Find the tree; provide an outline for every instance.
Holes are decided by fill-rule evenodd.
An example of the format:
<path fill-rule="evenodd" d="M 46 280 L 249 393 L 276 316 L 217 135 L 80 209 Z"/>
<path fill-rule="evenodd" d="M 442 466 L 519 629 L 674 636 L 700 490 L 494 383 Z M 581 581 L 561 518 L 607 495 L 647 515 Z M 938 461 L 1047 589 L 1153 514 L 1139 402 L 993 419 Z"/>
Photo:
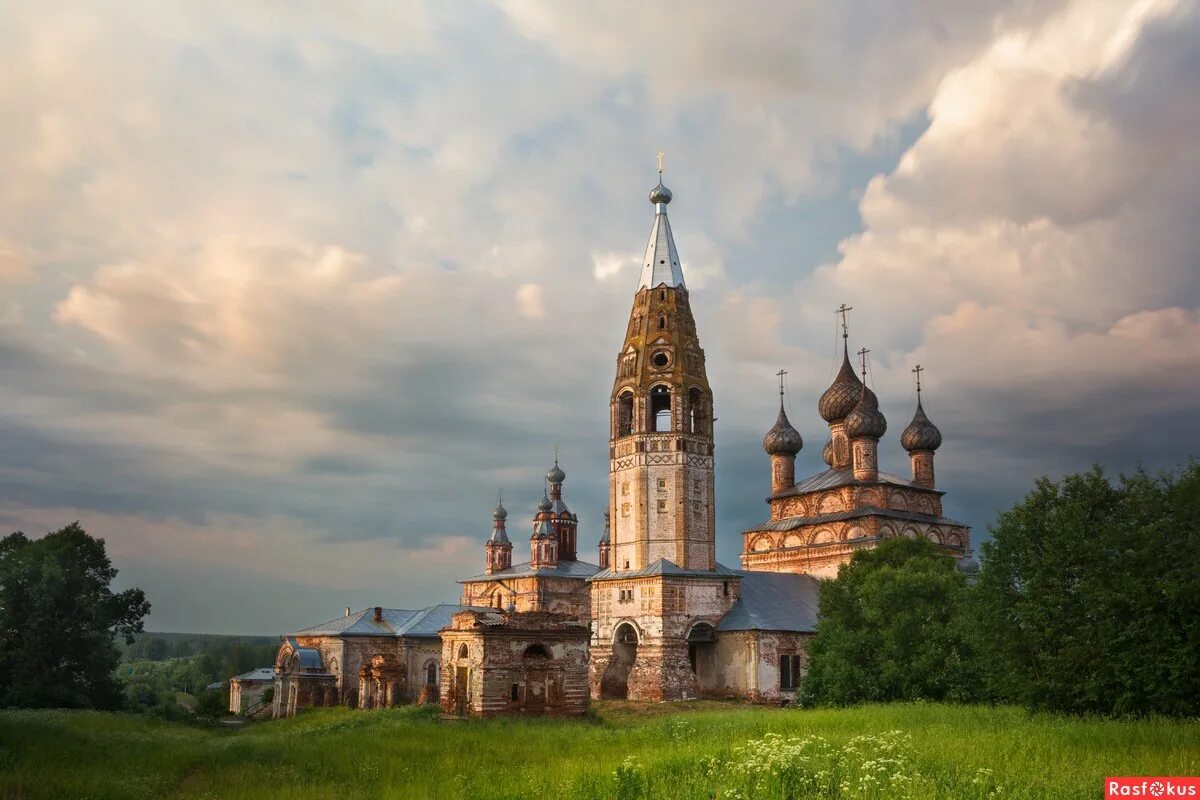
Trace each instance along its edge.
<path fill-rule="evenodd" d="M 117 573 L 106 554 L 103 540 L 90 537 L 77 522 L 34 541 L 18 531 L 0 540 L 0 706 L 111 708 L 120 703 L 121 693 L 114 672 L 120 656 L 113 640 L 119 634 L 130 643 L 134 633 L 141 631 L 150 606 L 140 589 L 130 589 L 114 594 L 109 586 Z"/>
<path fill-rule="evenodd" d="M 1194 461 L 1176 473 L 1154 476 L 1140 471 L 1113 486 L 1099 467 L 1056 483 L 1042 478 L 1024 501 L 999 517 L 990 542 L 985 543 L 973 610 L 987 686 L 993 697 L 1035 708 L 1080 712 L 1200 715 L 1200 465 Z"/>
<path fill-rule="evenodd" d="M 964 628 L 965 595 L 969 588 L 954 559 L 929 540 L 901 538 L 885 540 L 875 549 L 856 552 L 835 579 L 822 581 L 819 598 L 820 612 L 816 633 L 808 648 L 809 668 L 801 689 L 802 700 L 807 703 L 847 704 L 852 702 L 920 699 L 965 701 L 975 699 L 979 691 L 975 663 Z"/>

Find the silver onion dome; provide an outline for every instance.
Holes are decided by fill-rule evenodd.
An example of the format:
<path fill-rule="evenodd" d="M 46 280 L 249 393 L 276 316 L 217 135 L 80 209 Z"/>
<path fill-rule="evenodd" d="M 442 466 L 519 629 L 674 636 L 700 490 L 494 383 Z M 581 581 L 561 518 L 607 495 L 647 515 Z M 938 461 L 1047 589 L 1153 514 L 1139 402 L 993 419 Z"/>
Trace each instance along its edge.
<path fill-rule="evenodd" d="M 905 450 L 910 452 L 919 451 L 934 451 L 942 444 L 942 437 L 940 431 L 927 417 L 919 398 L 917 408 L 912 420 L 902 433 L 900 441 Z"/>
<path fill-rule="evenodd" d="M 845 417 L 845 427 L 846 433 L 851 439 L 864 437 L 878 439 L 882 437 L 886 431 L 887 427 L 886 419 L 879 409 L 877 397 L 870 388 L 863 386 L 861 390 L 861 396 L 859 401 L 852 411 Z"/>
<path fill-rule="evenodd" d="M 560 484 L 564 481 L 566 476 L 564 471 L 559 466 L 557 460 L 554 465 L 546 474 L 546 480 L 551 484 Z"/>
<path fill-rule="evenodd" d="M 844 347 L 844 357 L 842 366 L 830 387 L 822 395 L 817 406 L 821 417 L 829 423 L 833 423 L 843 420 L 854 410 L 862 396 L 863 385 L 849 360 L 848 353 Z"/>
<path fill-rule="evenodd" d="M 774 425 L 763 438 L 763 447 L 768 455 L 786 455 L 795 456 L 803 447 L 802 435 L 790 424 L 781 401 L 779 413 Z"/>
<path fill-rule="evenodd" d="M 548 495 L 544 494 L 543 498 L 538 502 L 538 510 L 541 512 L 547 512 L 551 511 L 553 505 Z"/>
<path fill-rule="evenodd" d="M 498 503 L 493 512 L 493 520 L 498 521 L 505 521 L 508 515 L 507 510 L 503 507 L 502 503 Z"/>
<path fill-rule="evenodd" d="M 660 178 L 659 183 L 649 192 L 649 200 L 651 204 L 669 204 L 673 196 L 671 191 L 663 185 Z"/>

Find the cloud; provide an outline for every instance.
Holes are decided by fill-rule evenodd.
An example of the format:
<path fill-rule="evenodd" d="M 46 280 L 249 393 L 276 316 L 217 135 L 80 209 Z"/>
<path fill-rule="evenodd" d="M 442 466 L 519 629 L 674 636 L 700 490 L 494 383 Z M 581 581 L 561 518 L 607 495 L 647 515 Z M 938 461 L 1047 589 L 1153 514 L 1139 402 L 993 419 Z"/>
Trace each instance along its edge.
<path fill-rule="evenodd" d="M 774 372 L 788 368 L 790 414 L 807 440 L 801 468 L 817 470 L 824 427 L 814 410 L 835 361 L 834 306 L 851 303 L 853 343 L 867 345 L 893 432 L 911 411 L 910 365 L 928 367 L 928 407 L 947 436 L 938 467 L 953 512 L 980 526 L 1040 474 L 1088 464 L 1169 463 L 1195 449 L 1200 180 L 1199 14 L 1195 3 L 948 2 L 901 9 L 877 2 L 796 6 L 589 5 L 514 1 L 288 12 L 220 2 L 202 14 L 149 2 L 91 8 L 19 2 L 0 21 L 0 106 L 11 111 L 0 135 L 0 409 L 0 499 L 6 520 L 40 531 L 78 518 L 110 538 L 128 578 L 156 587 L 156 618 L 169 625 L 218 631 L 235 604 L 189 609 L 205 583 L 261 612 L 246 631 L 314 622 L 347 604 L 412 603 L 457 595 L 447 578 L 477 569 L 496 487 L 503 487 L 515 520 L 531 512 L 556 443 L 562 446 L 569 504 L 582 516 L 581 543 L 598 535 L 607 492 L 607 415 L 612 376 L 652 212 L 645 199 L 658 149 L 665 150 L 672 218 L 720 416 L 718 427 L 719 557 L 735 564 L 739 529 L 762 516 L 769 472 L 758 442 L 774 417 Z M 904 454 L 889 436 L 883 466 L 903 472 Z"/>

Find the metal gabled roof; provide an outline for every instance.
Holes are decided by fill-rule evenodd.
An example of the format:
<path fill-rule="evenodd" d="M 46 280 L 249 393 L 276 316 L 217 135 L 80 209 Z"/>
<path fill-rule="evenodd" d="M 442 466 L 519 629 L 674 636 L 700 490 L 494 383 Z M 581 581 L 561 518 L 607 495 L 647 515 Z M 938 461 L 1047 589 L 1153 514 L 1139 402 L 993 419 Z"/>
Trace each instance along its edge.
<path fill-rule="evenodd" d="M 792 496 L 849 485 L 892 485 L 916 489 L 926 492 L 941 495 L 943 491 L 916 484 L 910 480 L 888 473 L 880 471 L 877 479 L 866 481 L 855 479 L 852 468 L 833 469 L 831 468 L 806 478 L 792 487 L 773 494 L 772 497 Z"/>
<path fill-rule="evenodd" d="M 262 668 L 258 668 L 230 678 L 231 681 L 273 681 L 275 676 L 275 671 L 273 667 L 266 667 Z"/>
<path fill-rule="evenodd" d="M 741 571 L 740 598 L 716 626 L 718 631 L 762 630 L 767 631 L 815 632 L 818 616 L 819 581 L 811 575 L 802 574 Z"/>
<path fill-rule="evenodd" d="M 665 558 L 661 558 L 646 566 L 631 570 L 616 570 L 609 568 L 598 572 L 589 578 L 589 580 L 620 579 L 659 576 L 682 577 L 701 577 L 730 576 L 735 577 L 741 574 L 718 563 L 714 570 L 697 570 L 685 569 Z"/>
<path fill-rule="evenodd" d="M 560 578 L 583 579 L 587 578 L 598 572 L 600 568 L 596 565 L 581 561 L 561 560 L 554 565 L 531 570 L 529 562 L 523 562 L 490 574 L 482 574 L 462 579 L 458 583 L 486 581 L 495 581 L 513 578 L 532 577 L 555 577 Z"/>
<path fill-rule="evenodd" d="M 438 631 L 449 625 L 451 615 L 466 608 L 455 604 L 442 604 L 416 610 L 394 609 L 381 609 L 381 620 L 377 623 L 374 618 L 374 608 L 370 608 L 295 632 L 292 636 L 365 636 L 388 637 L 436 637 Z M 289 636 L 289 641 L 295 641 Z"/>

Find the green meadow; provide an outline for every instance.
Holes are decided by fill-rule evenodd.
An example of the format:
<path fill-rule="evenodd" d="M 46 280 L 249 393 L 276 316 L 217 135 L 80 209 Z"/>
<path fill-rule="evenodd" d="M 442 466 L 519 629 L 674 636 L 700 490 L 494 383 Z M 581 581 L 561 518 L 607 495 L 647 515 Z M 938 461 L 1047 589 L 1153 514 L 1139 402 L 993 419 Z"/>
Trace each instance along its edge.
<path fill-rule="evenodd" d="M 774 709 L 735 704 L 688 703 L 646 707 L 600 703 L 587 719 L 577 721 L 505 718 L 478 722 L 445 722 L 429 707 L 355 713 L 339 709 L 312 711 L 296 719 L 254 723 L 238 729 L 204 728 L 141 716 L 94 712 L 0 711 L 0 796 L 7 798 L 426 798 L 990 798 L 1101 798 L 1104 775 L 1200 775 L 1200 722 L 1159 719 L 1111 720 L 1032 714 L 1013 708 L 924 704 L 896 704 L 825 710 Z"/>

